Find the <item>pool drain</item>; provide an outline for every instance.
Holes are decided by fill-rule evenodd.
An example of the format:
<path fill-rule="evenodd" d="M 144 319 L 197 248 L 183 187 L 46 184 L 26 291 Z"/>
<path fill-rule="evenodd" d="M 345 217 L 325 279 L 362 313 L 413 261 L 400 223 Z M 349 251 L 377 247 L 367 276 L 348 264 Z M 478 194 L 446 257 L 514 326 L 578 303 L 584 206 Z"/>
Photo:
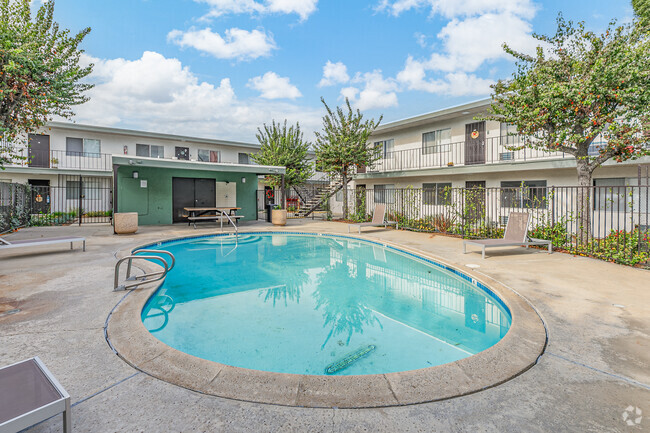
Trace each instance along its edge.
<path fill-rule="evenodd" d="M 366 356 L 376 349 L 376 345 L 369 345 L 359 349 L 340 360 L 327 366 L 324 372 L 329 375 L 333 374 L 346 368 L 361 358 Z"/>

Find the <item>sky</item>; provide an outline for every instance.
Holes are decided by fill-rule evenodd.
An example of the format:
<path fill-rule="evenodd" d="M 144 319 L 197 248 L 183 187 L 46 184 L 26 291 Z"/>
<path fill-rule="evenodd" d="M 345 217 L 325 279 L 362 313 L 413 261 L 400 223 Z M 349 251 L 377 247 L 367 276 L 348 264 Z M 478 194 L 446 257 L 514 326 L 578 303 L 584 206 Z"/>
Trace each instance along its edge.
<path fill-rule="evenodd" d="M 56 0 L 55 21 L 75 33 L 88 26 L 93 29 L 82 43 L 84 63 L 94 63 L 89 103 L 76 107 L 74 122 L 254 143 L 257 128 L 274 120 L 300 124 L 308 140 L 313 139 L 313 131 L 321 129 L 324 108 L 320 100 L 322 96 L 331 107 L 344 104 L 346 97 L 368 117 L 377 119 L 381 114 L 385 123 L 488 97 L 491 83 L 510 76 L 516 66 L 501 47 L 504 42 L 521 51 L 532 52 L 537 44 L 531 33 L 553 33 L 558 12 L 575 21 L 586 21 L 587 27 L 596 31 L 604 30 L 611 19 L 629 20 L 633 13 L 629 1 L 609 0 L 346 0 Z"/>

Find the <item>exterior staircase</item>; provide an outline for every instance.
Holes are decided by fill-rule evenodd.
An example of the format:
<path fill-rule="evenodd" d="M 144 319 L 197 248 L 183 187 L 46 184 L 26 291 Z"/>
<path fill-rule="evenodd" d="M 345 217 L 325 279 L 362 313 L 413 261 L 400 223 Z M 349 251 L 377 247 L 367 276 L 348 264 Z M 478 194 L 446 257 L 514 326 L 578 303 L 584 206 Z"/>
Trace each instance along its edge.
<path fill-rule="evenodd" d="M 316 189 L 314 194 L 304 200 L 303 206 L 297 211 L 296 215 L 299 217 L 307 217 L 315 211 L 327 200 L 343 188 L 343 183 L 339 179 L 337 181 Z M 298 191 L 296 191 L 301 197 L 303 195 Z"/>

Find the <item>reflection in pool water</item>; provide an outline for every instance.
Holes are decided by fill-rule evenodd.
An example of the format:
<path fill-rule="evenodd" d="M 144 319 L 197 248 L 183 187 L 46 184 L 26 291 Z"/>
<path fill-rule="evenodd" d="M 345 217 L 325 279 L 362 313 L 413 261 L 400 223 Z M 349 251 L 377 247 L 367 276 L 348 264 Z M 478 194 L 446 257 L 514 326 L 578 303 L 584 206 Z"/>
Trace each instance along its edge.
<path fill-rule="evenodd" d="M 495 299 L 458 275 L 401 252 L 359 240 L 328 236 L 274 234 L 270 235 L 241 235 L 237 243 L 233 237 L 211 237 L 170 242 L 157 247 L 170 251 L 176 256 L 177 264 L 163 285 L 149 301 L 142 312 L 143 323 L 158 339 L 175 348 L 198 357 L 230 365 L 266 371 L 303 374 L 374 374 L 409 370 L 447 363 L 472 355 L 493 345 L 505 335 L 510 325 L 510 316 Z"/>

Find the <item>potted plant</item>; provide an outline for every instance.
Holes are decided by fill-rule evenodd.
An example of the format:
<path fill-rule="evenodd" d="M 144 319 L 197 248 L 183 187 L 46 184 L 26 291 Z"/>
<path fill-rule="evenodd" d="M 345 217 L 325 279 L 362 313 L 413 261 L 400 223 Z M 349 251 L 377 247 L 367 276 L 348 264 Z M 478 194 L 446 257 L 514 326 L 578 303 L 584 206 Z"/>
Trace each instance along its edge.
<path fill-rule="evenodd" d="M 54 157 L 52 159 L 51 157 L 51 162 L 52 168 L 57 168 L 58 166 L 59 161 L 58 158 Z"/>
<path fill-rule="evenodd" d="M 282 226 L 286 225 L 287 217 L 287 210 L 283 209 L 276 205 L 276 206 L 271 212 L 271 220 L 272 224 L 280 226 Z"/>

